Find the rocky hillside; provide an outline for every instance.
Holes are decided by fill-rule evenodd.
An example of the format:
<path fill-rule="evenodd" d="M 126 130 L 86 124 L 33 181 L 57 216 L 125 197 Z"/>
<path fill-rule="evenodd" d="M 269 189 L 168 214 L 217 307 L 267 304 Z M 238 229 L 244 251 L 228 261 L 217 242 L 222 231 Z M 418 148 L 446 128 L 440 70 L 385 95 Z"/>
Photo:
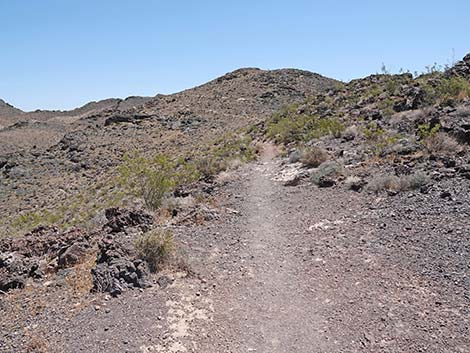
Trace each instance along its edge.
<path fill-rule="evenodd" d="M 1 188 L 5 196 L 0 202 L 0 212 L 5 215 L 17 215 L 4 223 L 16 224 L 24 229 L 42 222 L 48 223 L 62 217 L 64 209 L 70 210 L 79 209 L 78 213 L 91 213 L 87 199 L 95 195 L 96 188 L 111 188 L 109 178 L 126 153 L 139 150 L 148 155 L 158 152 L 182 154 L 195 149 L 225 134 L 264 120 L 281 107 L 289 103 L 304 100 L 307 96 L 337 86 L 339 82 L 309 72 L 289 69 L 270 71 L 255 69 L 240 69 L 201 86 L 168 96 L 159 95 L 149 100 L 142 98 L 129 98 L 123 101 L 110 100 L 90 104 L 71 112 L 44 114 L 45 119 L 17 123 L 0 131 L 0 166 Z M 57 214 L 45 222 L 44 215 Z M 97 202 L 101 205 L 111 201 L 102 199 Z M 41 116 L 41 111 L 28 116 L 36 117 Z M 75 223 L 77 215 L 70 215 Z"/>
<path fill-rule="evenodd" d="M 12 123 L 13 117 L 21 115 L 25 112 L 7 103 L 1 99 L 0 100 L 0 129 Z"/>
<path fill-rule="evenodd" d="M 30 112 L 24 112 L 15 108 L 4 109 L 4 115 L 0 114 L 0 135 L 4 141 L 0 145 L 0 154 L 10 153 L 14 151 L 28 150 L 32 148 L 46 148 L 58 142 L 66 132 L 74 130 L 74 123 L 91 115 L 96 115 L 109 110 L 117 112 L 130 109 L 141 105 L 150 100 L 150 98 L 144 97 L 129 97 L 125 99 L 109 99 L 88 103 L 81 107 L 68 111 L 52 110 L 38 110 Z M 11 107 L 7 103 L 5 107 Z"/>
<path fill-rule="evenodd" d="M 128 104 L 108 102 L 93 112 L 78 116 L 17 123 L 0 131 L 0 215 L 0 294 L 6 297 L 0 304 L 0 338 L 7 352 L 82 350 L 92 351 L 188 351 L 188 347 L 205 347 L 204 351 L 293 351 L 304 352 L 316 345 L 324 351 L 464 352 L 469 343 L 467 332 L 470 206 L 470 54 L 445 72 L 431 71 L 415 78 L 411 74 L 373 75 L 344 84 L 306 71 L 242 69 L 190 90 Z"/>

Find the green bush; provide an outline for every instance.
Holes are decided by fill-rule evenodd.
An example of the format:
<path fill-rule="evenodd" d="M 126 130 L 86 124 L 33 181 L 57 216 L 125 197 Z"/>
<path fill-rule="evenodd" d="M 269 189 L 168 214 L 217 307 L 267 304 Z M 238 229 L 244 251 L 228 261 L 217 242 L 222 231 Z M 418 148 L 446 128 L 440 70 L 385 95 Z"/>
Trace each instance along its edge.
<path fill-rule="evenodd" d="M 46 209 L 43 210 L 28 212 L 19 215 L 11 222 L 10 226 L 19 231 L 28 231 L 33 229 L 41 225 L 45 226 L 49 225 L 53 225 L 61 221 L 63 215 L 60 213 L 56 213 Z"/>
<path fill-rule="evenodd" d="M 470 97 L 470 82 L 466 79 L 462 77 L 452 77 L 450 78 L 441 80 L 437 87 L 437 91 L 441 99 L 445 100 L 450 99 L 456 99 L 461 100 Z"/>
<path fill-rule="evenodd" d="M 399 135 L 394 135 L 378 126 L 376 122 L 371 122 L 363 129 L 363 133 L 366 140 L 366 142 L 369 146 L 373 154 L 377 155 L 381 155 L 386 148 L 394 144 L 398 141 L 401 136 Z"/>
<path fill-rule="evenodd" d="M 177 186 L 199 180 L 200 174 L 194 164 L 189 163 L 182 159 L 171 159 L 167 156 L 163 155 L 159 155 L 149 158 L 136 155 L 132 157 L 126 156 L 123 163 L 119 168 L 119 181 L 121 185 L 134 195 L 143 198 L 146 205 L 149 209 L 154 210 L 158 209 L 161 205 L 164 198 L 167 194 L 173 192 Z"/>
<path fill-rule="evenodd" d="M 420 84 L 425 93 L 425 102 L 431 105 L 437 103 L 445 105 L 453 105 L 455 101 L 461 101 L 467 98 L 470 98 L 470 81 L 462 77 L 454 76 L 456 77 L 442 78 L 437 81 L 425 81 Z"/>
<path fill-rule="evenodd" d="M 206 148 L 206 151 L 194 158 L 194 164 L 201 175 L 205 177 L 215 175 L 222 171 L 226 170 L 234 161 L 238 161 L 245 163 L 255 160 L 257 156 L 256 150 L 252 143 L 252 139 L 249 135 L 232 133 L 225 135 Z"/>
<path fill-rule="evenodd" d="M 146 261 L 149 266 L 149 268 L 152 272 L 156 272 L 161 264 L 168 259 L 175 249 L 173 233 L 167 230 L 153 230 L 144 234 L 136 240 L 134 244 L 139 256 L 142 260 Z"/>
<path fill-rule="evenodd" d="M 246 162 L 256 159 L 256 153 L 249 135 L 231 133 L 224 136 L 209 146 L 202 152 L 196 153 L 190 158 L 174 158 L 161 154 L 147 158 L 137 154 L 125 156 L 123 164 L 118 168 L 119 174 L 118 183 L 129 194 L 143 198 L 146 207 L 153 211 L 161 207 L 163 200 L 178 187 L 198 180 L 202 177 L 214 175 L 225 169 L 235 160 Z"/>
<path fill-rule="evenodd" d="M 332 135 L 339 138 L 346 127 L 336 118 L 323 118 L 313 115 L 298 112 L 292 107 L 289 108 L 286 108 L 275 114 L 268 120 L 266 133 L 268 137 L 272 139 L 277 143 L 283 143 L 285 144 L 293 142 L 307 141 L 327 135 Z"/>
<path fill-rule="evenodd" d="M 441 127 L 440 124 L 435 124 L 435 125 L 431 127 L 432 126 L 429 123 L 418 125 L 418 129 L 417 134 L 420 140 L 424 140 L 438 133 Z"/>

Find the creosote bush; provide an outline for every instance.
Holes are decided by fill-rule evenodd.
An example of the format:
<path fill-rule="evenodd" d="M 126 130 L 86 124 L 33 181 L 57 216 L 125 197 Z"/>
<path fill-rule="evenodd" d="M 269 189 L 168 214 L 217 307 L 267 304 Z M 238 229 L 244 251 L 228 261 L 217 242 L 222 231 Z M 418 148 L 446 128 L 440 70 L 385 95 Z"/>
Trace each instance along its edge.
<path fill-rule="evenodd" d="M 139 156 L 130 157 L 126 155 L 124 163 L 119 168 L 121 185 L 128 189 L 132 194 L 143 198 L 147 207 L 152 210 L 157 210 L 161 205 L 164 198 L 170 193 L 174 191 L 177 186 L 195 181 L 199 179 L 200 173 L 194 165 L 182 159 L 171 159 L 167 156 L 163 155 L 157 155 L 150 158 Z"/>
<path fill-rule="evenodd" d="M 328 152 L 321 148 L 317 147 L 308 147 L 310 148 L 305 148 L 300 151 L 300 156 L 299 161 L 303 164 L 310 167 L 317 167 L 330 158 Z"/>
<path fill-rule="evenodd" d="M 425 99 L 428 104 L 435 104 L 436 101 L 443 105 L 452 105 L 457 102 L 470 98 L 470 81 L 463 77 L 454 76 L 449 78 L 440 78 L 437 83 L 432 82 L 423 82 L 421 85 L 426 95 Z"/>
<path fill-rule="evenodd" d="M 169 259 L 170 255 L 175 251 L 174 238 L 172 232 L 168 230 L 155 229 L 144 234 L 137 239 L 135 243 L 135 247 L 138 253 L 138 255 L 142 260 L 146 261 L 149 266 L 149 268 L 152 272 L 156 272 L 161 264 Z"/>
<path fill-rule="evenodd" d="M 441 127 L 440 124 L 436 124 L 432 126 L 428 123 L 418 125 L 418 129 L 417 134 L 420 140 L 425 140 L 425 139 L 434 135 L 438 133 Z"/>
<path fill-rule="evenodd" d="M 336 118 L 322 118 L 317 116 L 299 112 L 297 111 L 298 105 L 291 105 L 274 114 L 267 123 L 267 136 L 276 142 L 285 144 L 293 142 L 307 141 L 324 136 L 331 135 L 339 138 L 346 127 Z"/>
<path fill-rule="evenodd" d="M 162 206 L 162 202 L 174 192 L 178 186 L 189 184 L 202 178 L 215 175 L 242 162 L 247 162 L 256 159 L 256 152 L 250 136 L 242 133 L 230 133 L 217 140 L 203 149 L 195 152 L 185 158 L 172 158 L 163 154 L 159 154 L 152 157 L 144 157 L 136 153 L 126 156 L 122 165 L 118 168 L 119 174 L 118 183 L 126 193 L 143 199 L 147 208 L 153 211 L 157 210 Z"/>
<path fill-rule="evenodd" d="M 450 77 L 452 78 L 440 80 L 441 81 L 437 88 L 438 93 L 443 101 L 451 100 L 456 99 L 454 100 L 460 101 L 466 98 L 470 98 L 470 81 L 469 81 L 462 77 Z"/>

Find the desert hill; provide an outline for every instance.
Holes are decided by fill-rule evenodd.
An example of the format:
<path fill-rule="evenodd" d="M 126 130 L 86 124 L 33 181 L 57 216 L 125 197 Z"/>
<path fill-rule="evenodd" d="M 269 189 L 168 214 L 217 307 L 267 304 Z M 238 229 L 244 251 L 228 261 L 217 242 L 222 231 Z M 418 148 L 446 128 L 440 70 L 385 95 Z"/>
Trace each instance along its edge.
<path fill-rule="evenodd" d="M 468 333 L 470 194 L 470 54 L 445 71 L 431 69 L 421 75 L 382 73 L 343 83 L 301 70 L 288 69 L 269 71 L 250 68 L 237 70 L 197 87 L 170 95 L 93 103 L 72 113 L 36 113 L 37 119 L 19 120 L 0 131 L 0 337 L 0 352 L 61 352 L 65 351 L 110 352 L 310 352 L 312 348 L 324 352 L 465 352 L 470 345 Z"/>

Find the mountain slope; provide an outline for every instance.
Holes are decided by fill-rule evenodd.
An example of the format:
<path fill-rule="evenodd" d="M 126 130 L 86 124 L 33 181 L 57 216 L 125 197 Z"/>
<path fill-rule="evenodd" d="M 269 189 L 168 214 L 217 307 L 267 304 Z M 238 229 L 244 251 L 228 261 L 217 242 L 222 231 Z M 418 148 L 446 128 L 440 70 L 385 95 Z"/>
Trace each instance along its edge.
<path fill-rule="evenodd" d="M 240 69 L 201 86 L 168 96 L 159 95 L 151 99 L 131 98 L 122 102 L 106 102 L 99 106 L 101 110 L 62 119 L 51 117 L 44 121 L 32 121 L 16 124 L 0 131 L 0 176 L 5 197 L 0 200 L 0 213 L 6 215 L 21 213 L 26 214 L 44 209 L 67 208 L 72 196 L 81 194 L 109 176 L 121 162 L 126 153 L 140 151 L 148 155 L 160 152 L 172 155 L 182 155 L 196 150 L 214 140 L 245 126 L 264 120 L 285 104 L 304 100 L 307 96 L 337 86 L 339 82 L 309 72 L 291 69 L 268 71 L 257 69 Z"/>
<path fill-rule="evenodd" d="M 5 126 L 10 125 L 12 122 L 11 118 L 20 115 L 25 113 L 21 110 L 11 105 L 4 101 L 4 100 L 0 99 L 0 129 Z"/>

